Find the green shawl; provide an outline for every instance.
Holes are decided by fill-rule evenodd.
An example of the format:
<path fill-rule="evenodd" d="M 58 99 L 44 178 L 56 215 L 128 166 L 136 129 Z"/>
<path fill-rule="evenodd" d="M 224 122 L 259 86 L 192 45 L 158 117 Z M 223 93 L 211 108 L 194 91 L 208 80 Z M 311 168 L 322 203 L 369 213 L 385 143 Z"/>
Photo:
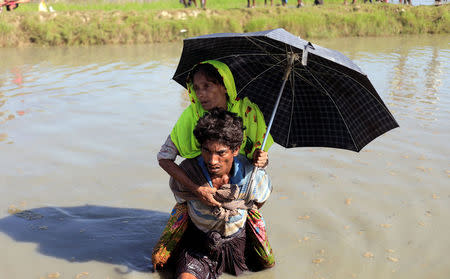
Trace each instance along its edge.
<path fill-rule="evenodd" d="M 209 60 L 201 63 L 209 63 L 215 67 L 223 78 L 224 83 L 228 96 L 227 106 L 229 111 L 236 113 L 243 119 L 243 124 L 245 128 L 243 143 L 239 152 L 251 160 L 255 149 L 261 147 L 267 129 L 263 115 L 258 106 L 250 101 L 247 97 L 238 100 L 234 79 L 232 74 L 228 66 L 221 62 L 213 60 Z M 188 91 L 191 103 L 184 111 L 173 128 L 170 136 L 177 148 L 181 156 L 185 158 L 194 158 L 201 154 L 200 146 L 193 133 L 195 127 L 199 118 L 204 115 L 205 111 L 198 100 L 192 83 L 187 83 Z M 273 137 L 269 134 L 264 150 L 267 151 L 273 143 Z"/>

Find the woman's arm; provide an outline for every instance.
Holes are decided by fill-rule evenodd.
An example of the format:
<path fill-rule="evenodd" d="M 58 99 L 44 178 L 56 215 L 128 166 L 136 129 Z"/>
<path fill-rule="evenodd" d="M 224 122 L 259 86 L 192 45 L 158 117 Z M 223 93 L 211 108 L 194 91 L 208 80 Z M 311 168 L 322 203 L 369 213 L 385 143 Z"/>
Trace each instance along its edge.
<path fill-rule="evenodd" d="M 208 185 L 204 185 L 200 186 L 194 183 L 178 165 L 173 161 L 169 159 L 160 159 L 159 164 L 168 174 L 186 187 L 186 188 L 197 196 L 201 202 L 211 206 L 220 206 L 222 205 L 213 198 L 213 194 L 215 193 L 216 189 Z"/>
<path fill-rule="evenodd" d="M 168 137 L 165 142 L 162 146 L 157 156 L 158 161 L 160 166 L 172 177 L 180 183 L 184 185 L 190 192 L 197 196 L 199 200 L 207 205 L 216 206 L 220 206 L 220 203 L 213 198 L 213 194 L 215 193 L 216 189 L 207 185 L 198 185 L 191 180 L 187 175 L 174 161 L 179 154 L 179 152 L 177 148 L 168 135 Z"/>

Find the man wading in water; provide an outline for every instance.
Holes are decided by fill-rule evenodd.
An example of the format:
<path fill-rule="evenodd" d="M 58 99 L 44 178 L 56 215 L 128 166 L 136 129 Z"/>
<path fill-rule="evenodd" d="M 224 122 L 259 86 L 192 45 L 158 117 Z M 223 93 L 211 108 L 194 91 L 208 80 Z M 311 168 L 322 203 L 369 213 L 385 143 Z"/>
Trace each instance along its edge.
<path fill-rule="evenodd" d="M 178 203 L 186 203 L 189 219 L 188 226 L 180 242 L 177 250 L 172 256 L 176 269 L 175 274 L 177 278 L 216 278 L 224 272 L 237 275 L 249 270 L 248 263 L 256 259 L 246 253 L 247 235 L 246 231 L 247 217 L 252 208 L 259 208 L 268 198 L 272 189 L 270 180 L 264 169 L 258 169 L 254 183 L 255 187 L 251 193 L 246 192 L 253 167 L 247 158 L 239 153 L 243 137 L 243 130 L 242 119 L 235 114 L 219 108 L 214 108 L 200 118 L 194 130 L 194 134 L 201 147 L 201 156 L 183 161 L 179 166 L 195 181 L 203 180 L 216 190 L 214 198 L 222 204 L 218 206 L 211 206 L 201 202 L 192 190 L 172 178 L 169 183 Z"/>

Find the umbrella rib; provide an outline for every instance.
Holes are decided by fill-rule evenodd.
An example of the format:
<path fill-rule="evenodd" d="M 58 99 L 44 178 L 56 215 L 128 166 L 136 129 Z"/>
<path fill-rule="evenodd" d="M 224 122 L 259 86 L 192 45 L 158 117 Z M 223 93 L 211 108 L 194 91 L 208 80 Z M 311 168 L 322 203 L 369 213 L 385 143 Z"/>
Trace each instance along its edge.
<path fill-rule="evenodd" d="M 317 90 L 320 90 L 320 88 L 319 88 L 313 83 L 308 80 L 308 79 L 301 75 L 300 71 L 299 70 L 299 69 L 294 67 L 294 70 L 293 68 L 292 72 L 299 77 L 307 84 L 315 88 L 317 88 Z M 309 72 L 309 73 L 312 71 L 308 70 L 304 70 L 304 72 Z M 299 64 L 298 62 L 297 64 Z"/>
<path fill-rule="evenodd" d="M 294 110 L 295 100 L 295 88 L 294 84 L 295 84 L 294 80 L 295 74 L 294 76 L 291 72 L 292 78 L 290 78 L 292 98 L 291 109 L 289 121 L 289 124 L 287 138 L 285 144 L 285 146 L 288 146 L 289 141 L 291 132 L 292 123 Z"/>
<path fill-rule="evenodd" d="M 338 112 L 341 117 L 353 143 L 358 150 L 359 150 L 359 146 L 358 145 L 355 141 L 347 124 L 339 108 L 332 97 L 328 92 L 322 85 L 312 72 L 308 70 L 314 79 L 319 85 L 325 93 L 330 99 L 333 103 Z"/>
<path fill-rule="evenodd" d="M 268 56 L 268 54 L 260 53 L 247 53 L 243 54 L 234 54 L 218 57 L 213 59 L 218 60 L 229 58 L 237 57 L 254 56 Z M 269 55 L 275 58 L 275 56 L 280 56 L 284 57 L 286 55 L 284 54 L 277 54 L 273 55 Z M 280 61 L 282 61 L 279 59 L 275 59 Z"/>
<path fill-rule="evenodd" d="M 303 79 L 303 81 L 312 86 L 320 90 L 321 89 L 324 87 L 319 88 L 304 77 L 297 71 L 294 71 L 296 75 Z M 350 76 L 345 74 L 344 74 L 346 78 L 348 78 L 352 80 L 356 83 L 358 83 L 361 87 L 362 88 L 367 91 L 373 96 L 372 92 L 369 91 L 371 90 L 368 90 L 359 82 Z M 335 71 L 334 69 L 326 66 L 319 63 L 315 63 L 334 71 Z M 312 75 L 313 75 L 312 73 L 316 71 L 306 70 Z M 326 75 L 328 74 L 324 74 L 322 75 Z M 332 75 L 327 75 L 330 76 Z"/>
<path fill-rule="evenodd" d="M 242 87 L 239 91 L 238 93 L 237 91 L 237 96 L 241 92 L 250 84 L 255 80 L 259 78 L 262 75 L 273 68 L 277 66 L 281 63 L 285 61 L 283 60 L 280 61 L 276 64 L 273 65 L 257 75 L 257 76 L 254 77 L 248 82 L 243 86 Z"/>
<path fill-rule="evenodd" d="M 266 56 L 269 54 L 265 53 L 246 53 L 244 54 L 233 54 L 219 57 L 215 57 L 214 59 L 219 61 L 227 58 L 239 56 L 239 57 L 250 56 Z M 187 70 L 183 72 L 182 72 L 177 75 L 173 77 L 174 79 L 180 76 L 182 76 L 191 71 L 192 70 L 191 68 Z M 271 56 L 277 60 L 282 61 L 278 59 L 275 57 L 277 56 L 285 57 L 285 54 L 270 54 L 270 56 Z"/>
<path fill-rule="evenodd" d="M 340 75 L 344 75 L 344 76 L 357 82 L 358 83 L 360 83 L 351 76 L 347 74 L 337 70 L 327 65 L 311 60 L 309 60 L 308 63 L 311 63 L 319 65 L 331 71 Z"/>
<path fill-rule="evenodd" d="M 293 73 L 293 71 L 291 71 L 290 76 L 291 74 L 290 82 L 291 86 L 291 90 L 292 98 L 290 115 L 289 120 L 288 132 L 285 144 L 285 146 L 288 146 L 290 136 L 291 132 L 292 123 L 294 107 L 295 99 L 295 88 L 294 84 L 295 84 L 294 80 L 295 76 Z M 292 48 L 290 45 L 289 47 L 292 53 Z M 292 70 L 294 70 L 294 67 L 292 67 Z"/>
<path fill-rule="evenodd" d="M 317 88 L 317 86 L 316 85 L 312 83 L 298 72 L 299 71 L 293 70 L 293 72 L 296 76 L 300 77 L 303 81 L 309 85 L 314 87 Z"/>
<path fill-rule="evenodd" d="M 333 71 L 334 72 L 340 74 L 338 75 L 343 75 L 347 78 L 351 79 L 352 80 L 359 85 L 371 95 L 381 107 L 383 107 L 385 111 L 389 113 L 393 119 L 393 117 L 391 113 L 383 103 L 378 100 L 373 93 L 369 90 L 362 84 L 351 76 L 342 72 L 338 72 L 338 71 L 330 67 L 314 61 L 311 61 L 311 62 L 319 65 Z M 312 75 L 311 71 L 307 70 L 311 73 Z"/>
<path fill-rule="evenodd" d="M 283 49 L 275 45 L 273 45 L 265 41 L 256 38 L 252 38 L 247 36 L 245 38 L 252 43 L 264 51 L 268 55 L 272 56 L 272 54 L 271 54 L 265 50 L 262 46 L 257 43 L 257 42 L 265 44 L 270 46 L 276 49 L 283 51 Z"/>

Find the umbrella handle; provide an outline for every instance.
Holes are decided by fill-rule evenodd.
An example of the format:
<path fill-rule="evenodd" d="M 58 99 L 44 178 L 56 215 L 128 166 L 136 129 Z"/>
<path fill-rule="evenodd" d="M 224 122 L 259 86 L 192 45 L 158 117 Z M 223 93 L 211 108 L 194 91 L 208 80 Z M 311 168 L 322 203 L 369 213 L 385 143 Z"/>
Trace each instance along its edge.
<path fill-rule="evenodd" d="M 262 149 L 264 149 L 267 139 L 275 117 L 281 98 L 284 88 L 292 69 L 295 60 L 298 59 L 298 55 L 294 53 L 288 53 L 288 63 L 286 66 L 285 73 L 283 77 L 283 81 L 274 107 L 267 129 L 261 148 Z M 247 202 L 254 199 L 250 196 L 253 192 L 254 184 L 254 179 L 259 168 L 255 166 L 253 169 L 246 191 L 246 196 L 245 194 L 246 200 Z"/>
<path fill-rule="evenodd" d="M 270 121 L 262 144 L 261 149 L 263 150 L 267 141 L 268 136 L 270 130 L 273 123 L 274 118 L 283 92 L 285 85 L 287 79 L 283 79 L 282 85 L 276 102 L 275 107 L 272 113 Z M 253 197 L 251 197 L 251 193 L 253 193 L 254 183 L 254 179 L 259 168 L 255 166 L 252 171 L 252 173 L 249 181 L 248 184 L 245 197 L 247 202 L 253 200 Z"/>

